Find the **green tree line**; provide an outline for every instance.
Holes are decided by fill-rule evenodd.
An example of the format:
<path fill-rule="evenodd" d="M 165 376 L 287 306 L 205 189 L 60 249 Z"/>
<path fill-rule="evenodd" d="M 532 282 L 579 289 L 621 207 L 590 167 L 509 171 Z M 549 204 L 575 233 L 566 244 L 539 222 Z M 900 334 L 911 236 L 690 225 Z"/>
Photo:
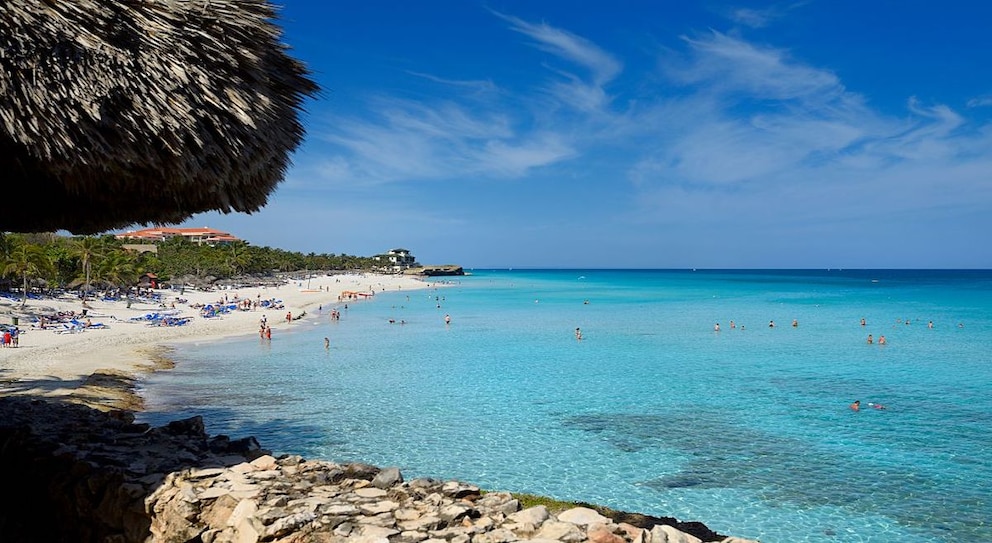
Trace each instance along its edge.
<path fill-rule="evenodd" d="M 268 247 L 255 247 L 243 241 L 217 246 L 197 245 L 179 235 L 157 244 L 157 252 L 142 252 L 123 248 L 127 241 L 116 239 L 113 235 L 95 236 L 62 236 L 50 233 L 36 234 L 0 233 L 0 279 L 7 288 L 20 288 L 25 294 L 31 286 L 42 284 L 46 290 L 79 288 L 87 291 L 95 284 L 127 288 L 135 285 L 143 273 L 153 273 L 165 282 L 180 276 L 212 277 L 223 279 L 249 274 L 270 274 L 274 272 L 293 272 L 307 270 L 374 270 L 379 263 L 372 257 L 294 252 Z"/>

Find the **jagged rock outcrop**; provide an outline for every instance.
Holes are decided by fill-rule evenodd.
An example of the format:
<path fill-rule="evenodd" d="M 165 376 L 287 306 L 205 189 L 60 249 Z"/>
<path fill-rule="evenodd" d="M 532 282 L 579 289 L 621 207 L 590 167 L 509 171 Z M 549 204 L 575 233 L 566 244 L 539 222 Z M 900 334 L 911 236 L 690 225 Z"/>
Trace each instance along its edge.
<path fill-rule="evenodd" d="M 721 537 L 700 524 L 632 515 L 640 526 L 612 518 L 590 508 L 578 507 L 554 514 L 541 505 L 521 510 L 520 502 L 507 492 L 486 492 L 464 482 L 421 479 L 405 481 L 399 469 L 306 460 L 298 456 L 274 457 L 252 438 L 232 440 L 224 436 L 208 437 L 199 416 L 157 428 L 135 423 L 130 412 L 103 413 L 82 406 L 17 398 L 0 398 L 0 458 L 5 486 L 0 503 L 0 532 L 5 542 L 30 541 L 124 543 L 137 542 L 274 543 L 334 542 L 379 543 L 506 543 L 514 541 L 620 543 L 698 543 L 705 541 L 748 543 L 742 539 Z M 690 528 L 701 539 L 669 524 Z"/>

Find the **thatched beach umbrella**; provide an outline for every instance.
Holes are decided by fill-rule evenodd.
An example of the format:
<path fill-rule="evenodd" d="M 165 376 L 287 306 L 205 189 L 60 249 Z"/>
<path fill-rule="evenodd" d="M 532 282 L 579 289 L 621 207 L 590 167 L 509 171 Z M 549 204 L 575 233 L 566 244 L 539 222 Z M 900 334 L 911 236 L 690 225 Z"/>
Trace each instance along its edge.
<path fill-rule="evenodd" d="M 298 118 L 303 100 L 318 89 L 303 65 L 289 56 L 267 0 L 13 0 L 0 2 L 0 176 L 4 195 L 0 231 L 42 231 L 65 229 L 78 233 L 91 233 L 136 223 L 178 222 L 198 212 L 211 210 L 252 212 L 259 209 L 286 172 L 290 153 L 300 143 L 304 132 Z"/>

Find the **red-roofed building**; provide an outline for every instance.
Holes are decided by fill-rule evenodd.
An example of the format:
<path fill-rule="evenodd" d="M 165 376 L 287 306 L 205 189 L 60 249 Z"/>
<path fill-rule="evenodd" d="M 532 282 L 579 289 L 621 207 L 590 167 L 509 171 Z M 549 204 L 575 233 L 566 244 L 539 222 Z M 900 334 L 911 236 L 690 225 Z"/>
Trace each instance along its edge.
<path fill-rule="evenodd" d="M 138 240 L 150 242 L 161 242 L 176 236 L 181 236 L 198 245 L 207 245 L 212 246 L 229 244 L 241 240 L 229 233 L 205 227 L 201 228 L 186 228 L 155 227 L 139 230 L 130 231 L 114 235 L 118 239 Z"/>

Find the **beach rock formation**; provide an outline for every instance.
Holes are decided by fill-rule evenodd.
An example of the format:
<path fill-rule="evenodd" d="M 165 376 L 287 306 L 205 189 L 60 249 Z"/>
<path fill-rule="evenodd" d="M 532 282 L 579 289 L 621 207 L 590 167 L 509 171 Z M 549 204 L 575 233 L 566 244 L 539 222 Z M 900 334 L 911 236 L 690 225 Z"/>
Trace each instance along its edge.
<path fill-rule="evenodd" d="M 461 276 L 465 275 L 464 269 L 460 266 L 454 265 L 434 265 L 406 269 L 403 273 L 409 275 L 418 275 L 431 277 L 436 276 Z"/>
<path fill-rule="evenodd" d="M 307 460 L 295 455 L 273 456 L 252 438 L 233 440 L 225 436 L 209 437 L 199 416 L 155 428 L 135 422 L 131 412 L 102 412 L 84 406 L 19 398 L 0 398 L 0 455 L 5 491 L 0 494 L 0 529 L 5 541 L 62 541 L 111 543 L 183 541 L 209 543 L 302 542 L 415 543 L 505 543 L 514 541 L 620 543 L 749 543 L 742 539 L 717 535 L 701 524 L 579 507 L 553 513 L 542 505 L 522 509 L 516 497 L 506 492 L 485 492 L 470 483 L 424 479 L 405 480 L 397 468 Z"/>

